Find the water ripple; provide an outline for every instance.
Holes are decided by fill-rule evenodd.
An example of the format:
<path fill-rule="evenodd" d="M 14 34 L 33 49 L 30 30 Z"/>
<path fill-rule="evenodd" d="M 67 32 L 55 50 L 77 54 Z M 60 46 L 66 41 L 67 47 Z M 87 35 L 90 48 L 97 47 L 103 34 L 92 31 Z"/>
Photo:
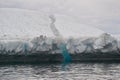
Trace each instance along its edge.
<path fill-rule="evenodd" d="M 67 70 L 65 71 L 64 72 L 61 68 L 61 64 L 48 64 L 32 65 L 0 65 L 0 80 L 120 80 L 120 64 L 118 63 L 106 64 L 108 63 L 73 63 L 68 66 L 67 65 Z"/>

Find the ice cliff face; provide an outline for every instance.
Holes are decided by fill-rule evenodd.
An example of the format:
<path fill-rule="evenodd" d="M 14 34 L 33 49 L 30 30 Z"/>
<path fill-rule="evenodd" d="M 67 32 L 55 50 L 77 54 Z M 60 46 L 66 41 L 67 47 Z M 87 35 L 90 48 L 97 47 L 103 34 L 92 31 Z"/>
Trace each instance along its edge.
<path fill-rule="evenodd" d="M 14 40 L 4 41 L 6 40 L 0 41 L 0 53 L 3 54 L 25 54 L 29 52 L 29 54 L 31 53 L 44 52 L 42 51 L 46 52 L 46 51 L 50 53 L 50 54 L 55 53 L 59 53 L 61 52 L 58 46 L 60 45 L 58 44 L 56 39 L 54 38 L 52 38 L 44 36 L 41 35 L 41 36 L 33 38 L 34 39 L 29 40 L 25 41 L 27 40 L 20 41 L 20 40 L 18 41 Z M 67 48 L 69 52 L 69 53 L 74 54 L 81 53 L 85 54 L 83 53 L 93 53 L 98 52 L 102 53 L 111 52 L 119 52 L 120 46 L 120 41 L 118 41 L 113 37 L 109 34 L 105 33 L 100 36 L 96 38 L 97 37 L 87 38 L 78 38 L 76 39 L 72 38 L 66 39 L 64 45 L 65 43 Z"/>
<path fill-rule="evenodd" d="M 103 53 L 110 52 L 118 52 L 120 48 L 120 41 L 119 41 L 113 37 L 109 34 L 105 33 L 104 33 L 98 37 L 94 38 L 80 39 L 75 40 L 71 39 L 69 39 L 67 44 L 68 50 L 72 53 L 92 53 L 99 52 Z"/>
<path fill-rule="evenodd" d="M 109 34 L 105 33 L 103 34 L 98 38 L 96 40 L 94 44 L 94 48 L 97 49 L 101 50 L 101 52 L 108 52 L 113 51 L 117 51 L 118 45 L 118 43 L 116 39 Z"/>

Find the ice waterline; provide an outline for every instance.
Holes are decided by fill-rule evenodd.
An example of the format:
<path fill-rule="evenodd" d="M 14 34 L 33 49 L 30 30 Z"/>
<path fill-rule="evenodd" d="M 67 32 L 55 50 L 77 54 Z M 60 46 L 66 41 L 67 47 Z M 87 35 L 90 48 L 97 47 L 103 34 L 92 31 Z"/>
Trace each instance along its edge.
<path fill-rule="evenodd" d="M 62 36 L 58 30 L 55 26 L 55 24 L 54 24 L 56 20 L 54 15 L 50 15 L 49 17 L 51 20 L 51 22 L 50 27 L 53 33 L 56 37 L 58 41 L 60 50 L 62 51 L 62 55 L 64 58 L 63 65 L 62 66 L 63 70 L 65 70 L 65 66 L 70 63 L 71 59 L 70 53 L 69 55 L 67 48 L 66 47 L 66 46 L 65 42 Z"/>

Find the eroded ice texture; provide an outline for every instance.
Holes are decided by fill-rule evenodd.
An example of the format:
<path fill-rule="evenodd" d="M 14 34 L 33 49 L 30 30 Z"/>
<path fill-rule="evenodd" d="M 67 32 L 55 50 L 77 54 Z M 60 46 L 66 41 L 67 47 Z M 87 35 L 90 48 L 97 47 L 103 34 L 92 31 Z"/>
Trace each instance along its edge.
<path fill-rule="evenodd" d="M 64 44 L 66 44 L 66 47 L 69 53 L 73 54 L 78 53 L 92 52 L 99 51 L 104 53 L 105 52 L 109 52 L 114 51 L 119 52 L 120 46 L 120 41 L 111 36 L 110 34 L 105 33 L 101 35 L 101 36 L 93 38 L 80 38 L 76 39 L 72 38 L 66 39 L 65 40 Z M 32 52 L 30 53 L 35 52 L 46 51 L 50 51 L 52 55 L 52 53 L 60 53 L 61 51 L 59 46 L 61 45 L 57 42 L 57 40 L 56 39 L 44 36 L 40 36 L 29 40 L 0 40 L 0 51 L 2 55 L 4 51 L 5 52 L 14 52 L 14 54 L 16 54 L 20 52 L 22 53 L 20 54 L 24 54 L 26 52 Z M 8 53 L 6 54 L 10 54 L 12 53 Z"/>

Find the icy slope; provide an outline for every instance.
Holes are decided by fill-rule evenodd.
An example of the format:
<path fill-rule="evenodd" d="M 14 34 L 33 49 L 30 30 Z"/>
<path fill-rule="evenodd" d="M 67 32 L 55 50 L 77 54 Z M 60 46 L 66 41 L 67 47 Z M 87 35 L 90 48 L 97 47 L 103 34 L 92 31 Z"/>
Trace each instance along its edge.
<path fill-rule="evenodd" d="M 40 35 L 44 35 L 46 36 L 53 37 L 52 30 L 51 32 L 49 25 L 50 27 L 50 22 L 49 15 L 39 12 L 32 11 L 28 10 L 21 9 L 5 8 L 0 8 L 0 38 L 2 38 L 2 39 L 6 37 L 7 38 L 24 38 L 28 37 L 32 38 Z M 63 15 L 56 15 L 56 22 L 55 24 L 57 28 L 60 32 L 60 33 L 65 36 L 62 37 L 69 37 L 71 36 L 78 37 L 82 35 L 85 36 L 89 36 L 89 35 L 93 36 L 97 36 L 101 34 L 102 33 L 104 32 L 96 28 L 93 28 L 83 24 L 78 24 L 80 23 L 74 20 L 70 17 Z"/>
<path fill-rule="evenodd" d="M 29 37 L 33 37 L 41 35 L 52 36 L 52 33 L 49 27 L 49 20 L 47 16 L 43 14 L 38 13 L 33 11 L 24 10 L 20 9 L 13 9 L 1 8 L 0 11 L 0 38 L 3 37 L 7 37 L 7 38 L 11 37 L 16 38 L 14 37 L 22 38 Z"/>

